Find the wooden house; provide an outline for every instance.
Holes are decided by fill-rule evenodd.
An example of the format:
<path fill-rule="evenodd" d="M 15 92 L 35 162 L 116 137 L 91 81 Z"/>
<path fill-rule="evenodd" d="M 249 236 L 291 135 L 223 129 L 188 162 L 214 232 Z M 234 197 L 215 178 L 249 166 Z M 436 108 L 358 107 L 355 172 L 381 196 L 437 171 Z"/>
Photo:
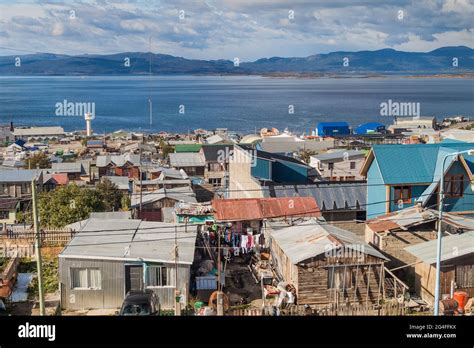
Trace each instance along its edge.
<path fill-rule="evenodd" d="M 446 236 L 442 237 L 442 250 L 440 259 L 441 263 L 440 276 L 440 286 L 441 296 L 450 294 L 452 286 L 455 291 L 464 291 L 468 293 L 469 297 L 474 297 L 474 231 L 464 232 L 464 233 Z M 415 271 L 415 291 L 421 298 L 430 304 L 434 303 L 435 288 L 436 282 L 436 259 L 437 255 L 436 240 L 433 240 L 405 248 L 405 250 L 416 258 Z"/>
<path fill-rule="evenodd" d="M 349 302 L 354 303 L 377 303 L 387 297 L 402 293 L 407 287 L 397 279 L 384 267 L 384 263 L 388 260 L 384 255 L 352 233 L 316 219 L 312 219 L 297 225 L 285 227 L 279 224 L 272 224 L 269 233 L 272 264 L 280 280 L 293 285 L 296 289 L 296 298 L 298 304 L 317 306 Z M 387 286 L 385 280 L 389 276 L 393 287 Z"/>

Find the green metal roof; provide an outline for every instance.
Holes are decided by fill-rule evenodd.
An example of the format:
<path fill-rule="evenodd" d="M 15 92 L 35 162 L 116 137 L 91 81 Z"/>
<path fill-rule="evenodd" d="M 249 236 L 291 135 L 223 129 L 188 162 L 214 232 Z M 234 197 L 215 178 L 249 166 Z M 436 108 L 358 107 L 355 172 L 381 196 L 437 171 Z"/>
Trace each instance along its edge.
<path fill-rule="evenodd" d="M 385 184 L 431 183 L 432 183 L 436 172 L 440 170 L 440 165 L 436 164 L 444 157 L 440 154 L 445 154 L 450 152 L 467 150 L 474 148 L 474 143 L 446 142 L 435 144 L 390 145 L 373 145 L 373 151 L 383 177 Z M 473 156 L 465 156 L 469 167 L 474 166 L 474 161 L 471 162 Z"/>
<path fill-rule="evenodd" d="M 176 144 L 175 147 L 175 151 L 176 153 L 185 152 L 199 152 L 202 146 L 201 144 Z"/>

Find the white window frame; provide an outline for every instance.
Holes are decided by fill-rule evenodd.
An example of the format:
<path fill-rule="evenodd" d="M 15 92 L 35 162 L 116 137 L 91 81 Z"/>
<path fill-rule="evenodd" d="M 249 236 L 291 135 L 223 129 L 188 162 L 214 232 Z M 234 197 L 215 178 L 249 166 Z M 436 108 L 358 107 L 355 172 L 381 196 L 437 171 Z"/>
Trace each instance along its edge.
<path fill-rule="evenodd" d="M 70 289 L 73 290 L 102 290 L 102 273 L 100 269 L 99 268 L 87 267 L 71 267 L 70 270 L 70 282 L 71 280 Z M 77 270 L 86 270 L 87 276 L 87 282 L 86 287 L 75 287 L 74 280 L 74 272 Z M 90 287 L 91 281 L 91 270 L 95 270 L 99 271 L 100 277 L 100 287 Z"/>

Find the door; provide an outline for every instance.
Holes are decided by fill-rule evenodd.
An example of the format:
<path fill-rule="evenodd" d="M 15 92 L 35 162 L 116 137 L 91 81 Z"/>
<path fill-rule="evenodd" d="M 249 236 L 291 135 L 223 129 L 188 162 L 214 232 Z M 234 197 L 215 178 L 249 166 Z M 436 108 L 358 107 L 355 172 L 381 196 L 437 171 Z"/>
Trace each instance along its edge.
<path fill-rule="evenodd" d="M 142 265 L 125 265 L 125 292 L 127 293 L 130 291 L 139 291 L 143 290 L 143 269 Z"/>
<path fill-rule="evenodd" d="M 441 295 L 446 294 L 450 294 L 451 284 L 451 282 L 455 280 L 455 267 L 451 265 L 443 265 L 445 266 L 441 266 L 441 282 L 440 286 L 441 290 Z"/>

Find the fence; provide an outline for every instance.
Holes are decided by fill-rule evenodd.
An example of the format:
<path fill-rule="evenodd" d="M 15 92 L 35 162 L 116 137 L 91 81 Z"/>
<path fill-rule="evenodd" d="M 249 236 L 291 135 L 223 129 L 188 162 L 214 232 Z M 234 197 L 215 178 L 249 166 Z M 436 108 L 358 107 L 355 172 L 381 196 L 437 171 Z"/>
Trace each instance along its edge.
<path fill-rule="evenodd" d="M 319 307 L 313 307 L 297 305 L 292 305 L 285 308 L 277 310 L 268 306 L 264 309 L 234 309 L 229 310 L 228 315 L 233 316 L 260 316 L 264 315 L 295 316 L 400 316 L 406 314 L 406 308 L 404 303 L 400 303 L 393 301 L 395 302 L 388 302 L 380 305 L 360 303 L 361 304 L 343 304 L 335 305 L 335 304 Z"/>
<path fill-rule="evenodd" d="M 42 246 L 63 246 L 67 244 L 72 238 L 76 232 L 71 230 L 65 229 L 46 229 L 40 231 L 40 240 Z M 35 240 L 35 234 L 34 230 L 14 227 L 15 228 L 0 232 L 0 242 L 3 238 L 4 241 L 14 241 L 18 244 L 34 244 Z"/>

